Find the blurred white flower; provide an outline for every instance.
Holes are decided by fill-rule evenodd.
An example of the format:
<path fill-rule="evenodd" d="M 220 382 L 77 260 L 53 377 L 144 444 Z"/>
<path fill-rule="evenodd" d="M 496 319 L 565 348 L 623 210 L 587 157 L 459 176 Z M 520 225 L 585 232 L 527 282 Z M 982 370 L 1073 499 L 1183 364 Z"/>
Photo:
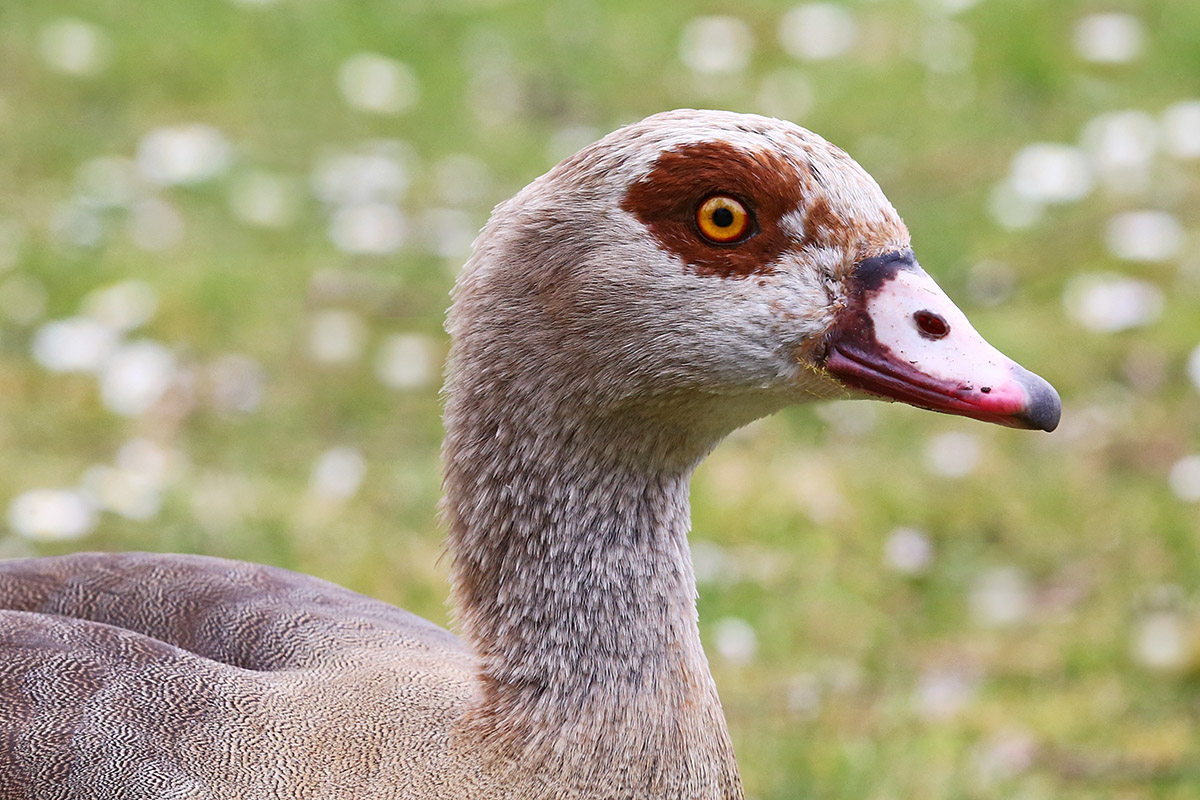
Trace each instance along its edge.
<path fill-rule="evenodd" d="M 1064 291 L 1063 302 L 1068 315 L 1074 322 L 1091 331 L 1101 333 L 1111 333 L 1151 324 L 1159 318 L 1164 304 L 1163 292 L 1156 286 L 1147 282 L 1110 273 L 1084 273 L 1071 278 Z"/>
<path fill-rule="evenodd" d="M 237 174 L 231 182 L 229 199 L 231 208 L 236 218 L 245 224 L 267 228 L 284 228 L 296 220 L 299 210 L 299 186 L 292 180 L 260 170 Z"/>
<path fill-rule="evenodd" d="M 404 63 L 377 53 L 363 52 L 347 58 L 339 68 L 338 85 L 344 100 L 353 108 L 370 113 L 393 115 L 405 111 L 417 103 L 419 96 L 419 83 L 413 70 Z"/>
<path fill-rule="evenodd" d="M 692 19 L 685 26 L 681 37 L 679 55 L 684 64 L 696 73 L 705 74 L 735 74 L 744 71 L 749 63 L 754 43 L 749 27 L 740 19 L 728 16 L 706 16 Z"/>
<path fill-rule="evenodd" d="M 76 539 L 92 531 L 97 521 L 96 510 L 84 495 L 74 490 L 66 489 L 34 489 L 25 492 L 14 498 L 9 505 L 7 517 L 10 528 L 20 536 L 31 539 L 45 541 Z"/>
<path fill-rule="evenodd" d="M 1032 199 L 1015 189 L 1011 181 L 1006 180 L 995 185 L 989 195 L 987 207 L 990 215 L 995 222 L 1005 228 L 1014 230 L 1029 228 L 1039 221 L 1045 212 L 1044 204 L 1038 200 Z"/>
<path fill-rule="evenodd" d="M 344 253 L 379 255 L 395 252 L 404 244 L 408 234 L 407 220 L 398 207 L 384 203 L 368 203 L 359 205 L 348 205 L 340 207 L 333 213 L 329 226 L 329 236 L 334 245 Z"/>
<path fill-rule="evenodd" d="M 1178 255 L 1182 250 L 1186 241 L 1186 236 L 1183 227 L 1176 217 L 1168 212 L 1155 210 L 1138 210 L 1118 213 L 1109 220 L 1106 232 L 1106 242 L 1110 251 L 1118 258 L 1137 261 L 1164 261 Z"/>
<path fill-rule="evenodd" d="M 1027 619 L 1033 608 L 1033 592 L 1023 571 L 1015 567 L 997 567 L 987 571 L 978 577 L 970 589 L 969 604 L 972 615 L 977 622 L 988 627 L 997 627 L 1013 625 Z"/>
<path fill-rule="evenodd" d="M 938 721 L 952 718 L 965 708 L 972 700 L 977 691 L 978 680 L 973 671 L 965 669 L 935 668 L 926 671 L 921 675 L 913 691 L 913 705 L 918 714 L 930 721 Z"/>
<path fill-rule="evenodd" d="M 1190 354 L 1187 366 L 1187 372 L 1190 379 L 1196 389 L 1200 391 L 1200 344 Z"/>
<path fill-rule="evenodd" d="M 1096 173 L 1112 191 L 1127 193 L 1143 189 L 1150 182 L 1150 173 L 1158 148 L 1159 129 L 1155 120 L 1146 112 L 1127 110 L 1098 115 L 1086 124 L 1082 133 L 1082 144 Z"/>
<path fill-rule="evenodd" d="M 885 560 L 887 565 L 897 572 L 907 575 L 919 575 L 925 573 L 933 562 L 934 552 L 932 543 L 924 531 L 910 527 L 898 527 L 891 532 L 885 544 Z"/>
<path fill-rule="evenodd" d="M 396 203 L 402 199 L 410 183 L 410 164 L 417 160 L 408 143 L 390 141 L 369 143 L 362 152 L 333 152 L 323 155 L 317 162 L 311 178 L 313 189 L 321 201 L 329 205 L 360 205 L 379 202 Z"/>
<path fill-rule="evenodd" d="M 395 389 L 414 389 L 426 387 L 437 377 L 437 360 L 435 344 L 430 337 L 418 334 L 392 334 L 385 339 L 379 349 L 375 365 L 376 376 L 386 385 Z"/>
<path fill-rule="evenodd" d="M 157 515 L 161 508 L 162 501 L 158 486 L 139 474 L 106 465 L 94 465 L 85 472 L 82 482 L 83 491 L 95 506 L 133 520 L 147 520 Z"/>
<path fill-rule="evenodd" d="M 993 785 L 1001 781 L 1010 780 L 1026 772 L 1033 766 L 1037 750 L 1036 741 L 1028 734 L 1021 732 L 1010 732 L 990 737 L 976 745 L 973 761 L 979 778 L 985 785 Z"/>
<path fill-rule="evenodd" d="M 113 331 L 126 332 L 141 326 L 152 319 L 157 309 L 157 297 L 153 288 L 143 281 L 130 279 L 90 292 L 81 303 L 83 313 Z"/>
<path fill-rule="evenodd" d="M 1168 480 L 1171 489 L 1178 499 L 1185 502 L 1200 502 L 1200 454 L 1191 454 L 1180 459 L 1174 463 L 1170 471 Z"/>
<path fill-rule="evenodd" d="M 136 156 L 138 167 L 147 180 L 162 186 L 200 183 L 221 175 L 228 167 L 232 154 L 231 146 L 219 129 L 207 124 L 195 123 L 156 128 L 144 136 L 139 143 Z"/>
<path fill-rule="evenodd" d="M 410 181 L 408 165 L 418 161 L 409 144 L 396 141 L 367 142 L 357 153 L 336 152 L 325 155 L 319 160 L 311 178 L 314 191 L 323 202 L 333 207 L 329 228 L 330 239 L 341 251 L 352 254 L 388 254 L 400 248 L 408 238 L 409 227 L 405 215 L 396 205 L 407 190 Z"/>
<path fill-rule="evenodd" d="M 323 364 L 350 364 L 360 359 L 365 345 L 368 331 L 366 323 L 358 313 L 345 309 L 325 309 L 315 313 L 311 318 L 308 334 L 308 352 L 311 359 L 315 362 Z"/>
<path fill-rule="evenodd" d="M 714 642 L 716 650 L 727 662 L 737 665 L 744 665 L 753 661 L 757 651 L 757 638 L 754 630 L 748 622 L 738 617 L 724 617 L 716 621 L 714 628 Z"/>
<path fill-rule="evenodd" d="M 1095 13 L 1082 17 L 1076 24 L 1074 35 L 1074 44 L 1077 54 L 1086 61 L 1114 64 L 1131 62 L 1139 56 L 1143 48 L 1145 36 L 1142 24 L 1138 18 L 1126 13 Z"/>
<path fill-rule="evenodd" d="M 346 501 L 357 493 L 365 476 L 366 468 L 366 460 L 358 449 L 347 446 L 338 446 L 324 452 L 315 462 L 310 475 L 309 488 L 310 493 L 319 498 L 331 501 Z"/>
<path fill-rule="evenodd" d="M 63 244 L 78 247 L 94 247 L 99 244 L 103 233 L 103 223 L 95 207 L 76 200 L 61 204 L 54 210 L 50 224 L 50 231 L 55 240 Z"/>
<path fill-rule="evenodd" d="M 111 61 L 112 47 L 110 38 L 104 30 L 96 25 L 76 18 L 60 17 L 44 25 L 38 33 L 38 52 L 44 64 L 55 71 L 79 77 L 88 77 L 96 75 L 103 71 Z"/>
<path fill-rule="evenodd" d="M 141 340 L 124 345 L 111 356 L 104 366 L 100 379 L 101 398 L 105 406 L 111 411 L 126 416 L 137 416 L 146 412 L 158 401 L 170 386 L 175 374 L 175 360 L 170 351 L 159 343 L 147 340 Z"/>
<path fill-rule="evenodd" d="M 1192 99 L 1178 102 L 1167 108 L 1162 117 L 1162 131 L 1164 148 L 1172 156 L 1182 159 L 1200 159 L 1200 99 Z"/>
<path fill-rule="evenodd" d="M 180 243 L 184 236 L 185 226 L 184 220 L 177 210 L 164 199 L 151 196 L 137 201 L 132 207 L 129 222 L 130 234 L 135 245 L 143 250 L 153 252 L 169 249 Z"/>
<path fill-rule="evenodd" d="M 858 25 L 853 15 L 843 6 L 825 2 L 816 2 L 797 6 L 785 13 L 781 20 L 778 33 L 780 43 L 785 51 L 794 58 L 809 61 L 832 59 L 843 54 L 853 45 L 858 35 Z"/>
<path fill-rule="evenodd" d="M 76 174 L 75 183 L 78 194 L 88 204 L 104 208 L 124 208 L 129 206 L 141 192 L 140 180 L 136 164 L 132 159 L 120 156 L 102 156 L 90 160 L 81 165 Z"/>
<path fill-rule="evenodd" d="M 147 437 L 135 437 L 122 444 L 115 457 L 115 463 L 118 468 L 145 480 L 158 487 L 165 486 L 178 480 L 186 467 L 184 455 L 179 451 Z"/>
<path fill-rule="evenodd" d="M 1178 671 L 1188 666 L 1193 656 L 1196 644 L 1194 634 L 1185 618 L 1179 612 L 1163 610 L 1143 614 L 1136 622 L 1132 634 L 1131 650 L 1134 660 L 1143 666 L 1157 671 L 1172 672 Z"/>
<path fill-rule="evenodd" d="M 1049 204 L 1065 203 L 1079 200 L 1089 192 L 1092 185 L 1092 177 L 1083 153 L 1077 148 L 1064 144 L 1040 142 L 1025 146 L 1014 156 L 1010 170 L 1010 183 L 1017 193 L 1030 201 Z"/>
<path fill-rule="evenodd" d="M 982 458 L 982 448 L 977 437 L 971 434 L 960 432 L 947 432 L 935 436 L 925 447 L 925 460 L 930 470 L 937 475 L 949 478 L 962 478 L 974 472 Z"/>
<path fill-rule="evenodd" d="M 73 317 L 46 323 L 36 331 L 32 344 L 32 356 L 42 367 L 53 372 L 97 372 L 103 367 L 118 346 L 119 338 L 117 332 L 93 318 L 85 317 Z"/>

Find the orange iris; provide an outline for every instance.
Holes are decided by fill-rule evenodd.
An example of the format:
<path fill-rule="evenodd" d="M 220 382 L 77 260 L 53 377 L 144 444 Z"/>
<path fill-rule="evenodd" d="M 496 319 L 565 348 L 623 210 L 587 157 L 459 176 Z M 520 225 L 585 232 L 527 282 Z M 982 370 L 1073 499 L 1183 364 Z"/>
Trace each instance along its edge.
<path fill-rule="evenodd" d="M 748 210 L 738 199 L 725 195 L 714 195 L 703 202 L 698 209 L 696 218 L 699 229 L 703 236 L 714 243 L 725 244 L 738 241 L 746 235 L 750 227 L 750 215 Z"/>

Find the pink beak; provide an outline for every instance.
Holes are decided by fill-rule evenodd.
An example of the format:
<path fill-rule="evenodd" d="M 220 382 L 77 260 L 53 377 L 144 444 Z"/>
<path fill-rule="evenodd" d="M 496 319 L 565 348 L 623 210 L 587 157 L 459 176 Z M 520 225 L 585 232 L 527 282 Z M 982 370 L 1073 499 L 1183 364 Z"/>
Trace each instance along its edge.
<path fill-rule="evenodd" d="M 1059 396 L 1048 382 L 1018 365 L 986 342 L 935 282 L 918 265 L 910 251 L 868 259 L 857 265 L 849 280 L 848 302 L 827 335 L 823 368 L 847 387 L 886 399 L 901 401 L 921 408 L 969 417 L 1012 427 L 1053 431 L 1062 414 Z"/>

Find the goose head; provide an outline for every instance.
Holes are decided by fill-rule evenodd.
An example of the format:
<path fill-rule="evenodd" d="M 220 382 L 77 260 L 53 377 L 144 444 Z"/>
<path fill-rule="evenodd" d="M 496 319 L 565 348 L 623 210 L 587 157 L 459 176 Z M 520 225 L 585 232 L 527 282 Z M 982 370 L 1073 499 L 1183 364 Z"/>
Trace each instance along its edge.
<path fill-rule="evenodd" d="M 990 346 L 915 259 L 906 227 L 875 181 L 846 153 L 805 129 L 780 120 L 726 112 L 683 110 L 658 114 L 613 133 L 561 163 L 495 211 L 459 281 L 447 325 L 454 338 L 447 388 L 478 399 L 490 389 L 511 405 L 553 397 L 554 414 L 682 420 L 706 442 L 786 404 L 842 396 L 870 396 L 1020 428 L 1053 430 L 1061 408 L 1055 389 Z"/>

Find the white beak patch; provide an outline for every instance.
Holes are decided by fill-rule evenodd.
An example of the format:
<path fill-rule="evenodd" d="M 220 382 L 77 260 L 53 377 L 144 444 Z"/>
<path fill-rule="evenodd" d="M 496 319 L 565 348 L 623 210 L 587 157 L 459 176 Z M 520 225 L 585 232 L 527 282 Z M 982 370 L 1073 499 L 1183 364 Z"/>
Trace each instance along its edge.
<path fill-rule="evenodd" d="M 828 335 L 824 369 L 848 387 L 887 399 L 896 400 L 932 410 L 961 415 L 1015 427 L 1054 430 L 1062 411 L 1058 395 L 1047 382 L 1016 364 L 979 336 L 963 313 L 913 259 L 911 253 L 899 253 L 863 261 L 850 278 L 849 302 Z"/>

